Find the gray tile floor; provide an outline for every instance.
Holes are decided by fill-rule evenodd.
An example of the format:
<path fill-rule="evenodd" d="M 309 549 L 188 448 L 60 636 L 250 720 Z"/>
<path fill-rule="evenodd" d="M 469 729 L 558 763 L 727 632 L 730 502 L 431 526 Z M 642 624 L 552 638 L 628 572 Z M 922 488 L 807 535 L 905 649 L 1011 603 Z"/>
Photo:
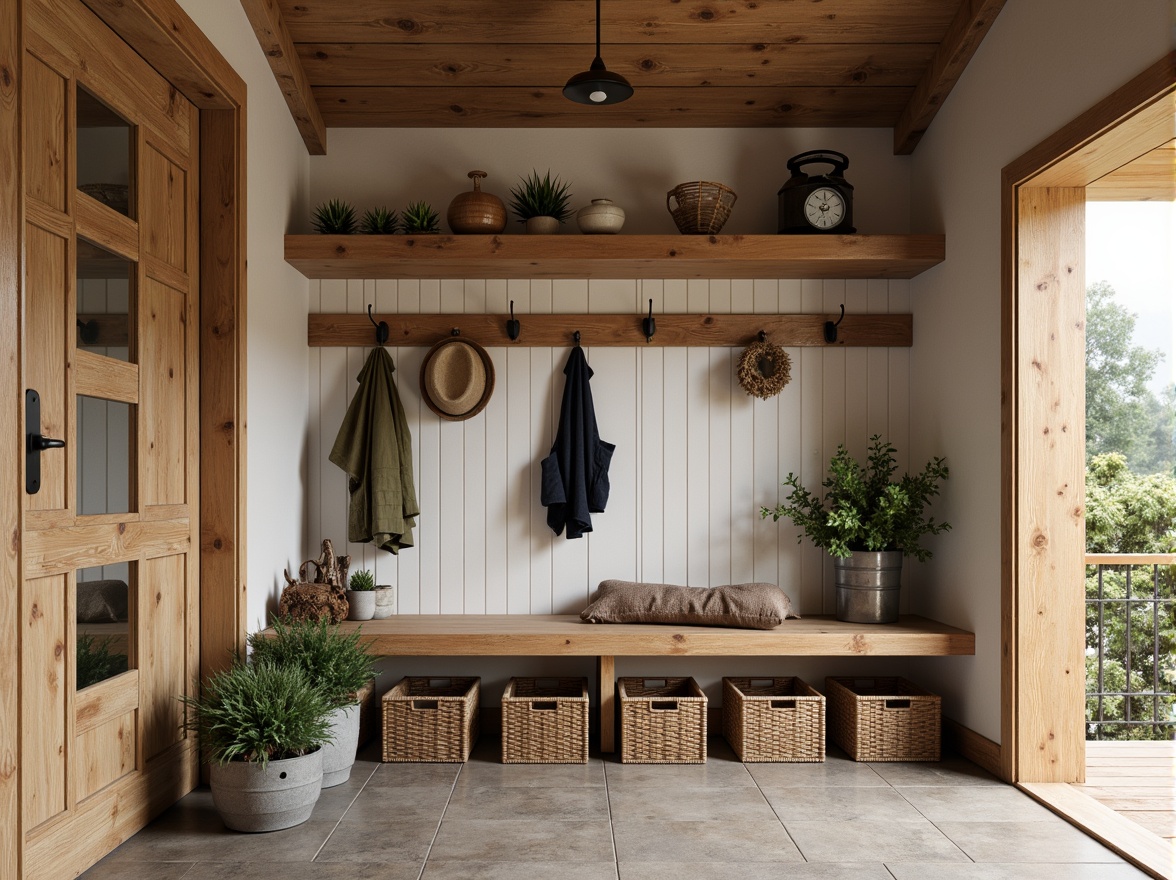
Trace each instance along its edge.
<path fill-rule="evenodd" d="M 467 765 L 379 764 L 375 744 L 363 750 L 347 784 L 323 791 L 310 822 L 286 831 L 255 835 L 227 832 L 217 816 L 207 789 L 194 792 L 82 876 L 87 880 L 497 880 L 554 876 L 561 880 L 749 880 L 784 877 L 811 880 L 1127 880 L 1147 876 L 1024 795 L 958 757 L 931 764 L 856 764 L 835 751 L 824 764 L 740 764 L 722 740 L 712 738 L 706 765 L 629 765 L 597 757 L 586 765 L 503 765 L 497 762 L 499 742 L 484 738 Z"/>

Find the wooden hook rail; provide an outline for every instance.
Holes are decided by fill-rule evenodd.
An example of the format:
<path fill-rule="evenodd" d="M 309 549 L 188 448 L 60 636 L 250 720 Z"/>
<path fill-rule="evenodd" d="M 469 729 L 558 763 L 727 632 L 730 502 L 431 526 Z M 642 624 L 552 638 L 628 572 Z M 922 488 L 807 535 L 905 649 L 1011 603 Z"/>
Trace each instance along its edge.
<path fill-rule="evenodd" d="M 824 327 L 829 315 L 730 314 L 657 314 L 656 334 L 649 341 L 642 328 L 642 314 L 515 314 L 520 324 L 519 338 L 513 342 L 506 331 L 510 315 L 474 314 L 387 314 L 374 316 L 375 322 L 386 321 L 389 328 L 388 346 L 428 346 L 457 333 L 484 346 L 559 347 L 573 345 L 573 335 L 578 329 L 584 346 L 641 347 L 742 346 L 758 339 L 762 330 L 768 340 L 782 346 L 910 347 L 912 343 L 912 316 L 908 314 L 846 314 L 838 328 L 836 343 L 825 342 Z M 365 314 L 312 314 L 308 316 L 308 344 L 313 347 L 375 346 L 377 342 L 371 319 Z"/>

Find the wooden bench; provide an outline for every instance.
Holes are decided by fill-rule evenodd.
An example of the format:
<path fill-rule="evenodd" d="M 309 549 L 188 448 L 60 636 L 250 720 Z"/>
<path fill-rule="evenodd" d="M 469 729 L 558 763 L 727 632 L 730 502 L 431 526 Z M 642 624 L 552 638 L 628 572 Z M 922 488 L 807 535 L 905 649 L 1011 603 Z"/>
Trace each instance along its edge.
<path fill-rule="evenodd" d="M 790 620 L 770 631 L 695 626 L 586 624 L 575 615 L 400 615 L 385 619 L 342 623 L 345 632 L 361 627 L 363 641 L 376 656 L 596 656 L 600 715 L 600 751 L 614 752 L 615 692 L 615 658 L 619 656 L 916 656 L 974 655 L 975 634 L 918 616 L 903 616 L 896 624 L 874 625 L 849 624 L 823 615 Z"/>

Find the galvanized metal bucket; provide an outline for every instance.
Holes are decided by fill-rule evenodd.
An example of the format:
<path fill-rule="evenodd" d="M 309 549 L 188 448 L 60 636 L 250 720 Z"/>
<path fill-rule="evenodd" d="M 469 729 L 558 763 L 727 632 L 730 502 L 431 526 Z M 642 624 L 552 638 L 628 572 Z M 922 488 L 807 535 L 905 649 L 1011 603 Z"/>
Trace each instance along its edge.
<path fill-rule="evenodd" d="M 853 551 L 849 557 L 841 558 L 834 557 L 836 597 L 836 616 L 838 620 L 856 623 L 888 623 L 897 621 L 899 614 L 899 598 L 903 555 L 901 551 Z"/>

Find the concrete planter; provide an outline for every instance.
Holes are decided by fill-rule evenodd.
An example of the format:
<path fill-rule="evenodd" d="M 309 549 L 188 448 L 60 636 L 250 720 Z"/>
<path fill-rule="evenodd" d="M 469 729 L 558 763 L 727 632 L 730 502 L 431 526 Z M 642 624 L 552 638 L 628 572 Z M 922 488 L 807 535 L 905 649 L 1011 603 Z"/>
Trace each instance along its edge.
<path fill-rule="evenodd" d="M 890 623 L 898 620 L 901 573 L 903 556 L 901 551 L 853 551 L 849 557 L 833 559 L 834 564 L 836 595 L 836 616 L 838 620 L 856 623 Z"/>
<path fill-rule="evenodd" d="M 373 590 L 361 591 L 347 589 L 346 595 L 349 606 L 348 619 L 360 621 L 372 619 L 375 612 L 376 598 Z"/>
<path fill-rule="evenodd" d="M 323 753 L 321 749 L 301 757 L 269 761 L 265 767 L 256 762 L 230 762 L 226 764 L 213 763 L 210 767 L 210 781 L 214 804 L 226 826 L 233 830 L 248 832 L 265 832 L 279 830 L 299 825 L 309 818 L 321 791 L 323 772 Z"/>
<path fill-rule="evenodd" d="M 351 704 L 334 710 L 328 717 L 331 730 L 331 740 L 322 747 L 322 787 L 327 788 L 342 784 L 348 780 L 355 760 L 358 746 L 360 711 L 359 704 Z"/>
<path fill-rule="evenodd" d="M 373 619 L 384 619 L 392 616 L 396 613 L 397 595 L 395 585 L 378 585 L 374 591 L 375 601 Z"/>

